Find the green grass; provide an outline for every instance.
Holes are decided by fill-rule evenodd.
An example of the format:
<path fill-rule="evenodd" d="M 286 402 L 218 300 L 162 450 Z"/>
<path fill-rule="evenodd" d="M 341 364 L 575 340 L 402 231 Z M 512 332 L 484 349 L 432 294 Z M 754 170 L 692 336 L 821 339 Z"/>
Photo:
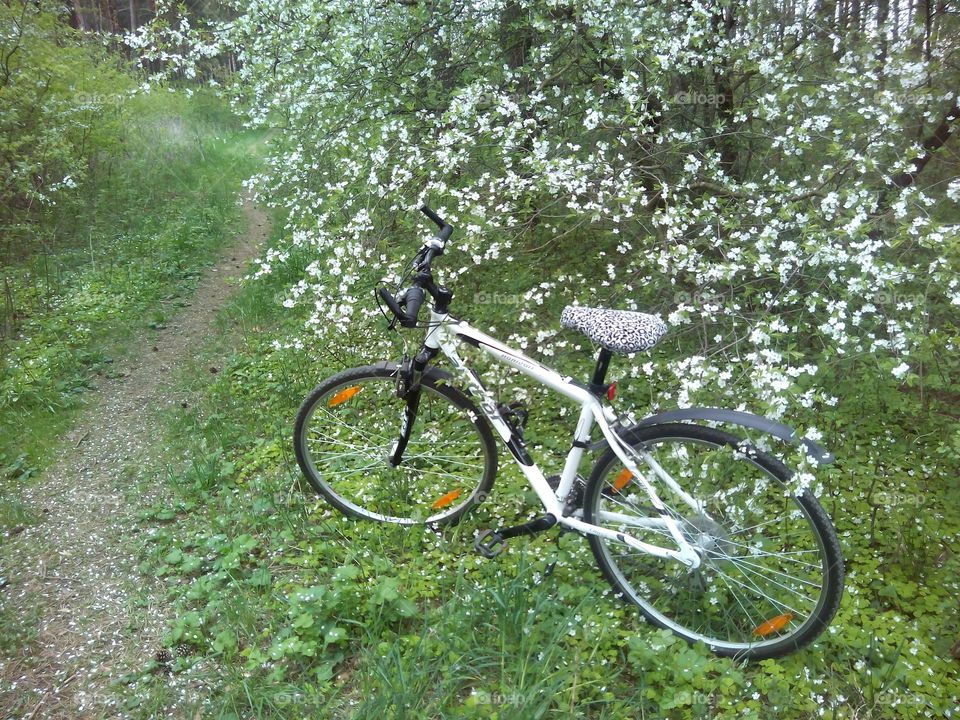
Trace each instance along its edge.
<path fill-rule="evenodd" d="M 141 332 L 161 326 L 191 291 L 204 268 L 218 255 L 219 248 L 233 237 L 238 225 L 237 196 L 241 180 L 255 168 L 261 136 L 243 131 L 216 97 L 162 93 L 133 100 L 124 108 L 124 143 L 113 157 L 104 158 L 88 182 L 43 217 L 33 230 L 38 241 L 1 269 L 7 294 L 18 313 L 12 335 L 0 338 L 0 537 L 10 537 L 39 520 L 19 498 L 24 487 L 39 480 L 61 446 L 60 435 L 71 427 L 95 378 L 115 375 L 114 364 L 126 354 L 141 349 L 130 343 Z M 38 598 L 37 611 L 29 615 L 14 615 L 0 607 L 0 645 L 7 654 L 29 647 L 42 605 Z M 0 327 L 10 328 L 10 315 Z"/>
<path fill-rule="evenodd" d="M 180 706 L 181 712 L 215 718 L 271 717 L 728 718 L 893 718 L 942 713 L 952 705 L 959 672 L 949 649 L 960 633 L 955 610 L 959 494 L 950 415 L 927 411 L 914 396 L 884 385 L 868 372 L 851 378 L 830 425 L 852 429 L 829 439 L 841 462 L 823 476 L 823 502 L 836 521 L 848 563 L 848 591 L 834 624 L 811 648 L 781 660 L 742 666 L 651 627 L 611 595 L 583 538 L 553 533 L 511 541 L 508 552 L 492 562 L 473 555 L 470 542 L 476 530 L 525 519 L 537 511 L 534 499 L 504 455 L 494 495 L 456 526 L 437 533 L 347 521 L 303 488 L 289 447 L 293 418 L 301 398 L 322 378 L 348 364 L 371 360 L 381 331 L 363 332 L 336 350 L 305 341 L 304 349 L 275 348 L 272 341 L 302 335 L 302 315 L 280 309 L 277 299 L 310 258 L 295 257 L 289 270 L 246 286 L 223 315 L 225 335 L 195 360 L 200 369 L 213 357 L 224 358 L 220 374 L 184 372 L 182 391 L 191 403 L 168 416 L 171 456 L 192 458 L 162 477 L 176 500 L 144 511 L 143 528 L 160 528 L 142 546 L 143 572 L 168 578 L 168 598 L 180 619 L 169 628 L 167 644 L 182 647 L 169 678 L 146 668 L 125 690 L 146 716 L 172 699 L 180 678 L 203 680 L 204 704 Z M 554 400 L 538 408 L 528 429 L 536 455 L 556 467 L 571 423 Z M 469 302 L 475 290 L 494 280 L 477 273 L 459 283 L 460 311 L 479 327 L 505 328 L 504 308 Z M 555 360 L 566 371 L 583 377 L 591 367 L 587 353 L 575 351 Z M 655 391 L 627 381 L 624 401 L 642 408 Z M 520 292 L 535 281 L 519 272 L 500 293 Z M 913 439 L 937 433 L 937 441 L 920 453 Z M 503 385 L 507 397 L 519 387 L 533 390 L 520 381 Z M 627 372 L 621 359 L 613 374 Z"/>

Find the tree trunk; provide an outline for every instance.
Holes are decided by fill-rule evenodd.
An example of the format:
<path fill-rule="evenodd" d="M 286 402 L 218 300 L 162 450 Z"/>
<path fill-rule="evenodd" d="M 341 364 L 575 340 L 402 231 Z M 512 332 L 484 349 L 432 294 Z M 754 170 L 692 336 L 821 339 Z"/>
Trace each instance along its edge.
<path fill-rule="evenodd" d="M 512 69 L 520 68 L 526 64 L 532 40 L 529 24 L 523 22 L 526 11 L 522 5 L 514 0 L 510 0 L 505 6 L 500 18 L 500 40 L 501 50 L 507 65 Z"/>
<path fill-rule="evenodd" d="M 87 32 L 89 28 L 86 23 L 83 10 L 79 0 L 72 0 L 71 24 L 74 28 L 83 32 Z"/>
<path fill-rule="evenodd" d="M 734 114 L 734 90 L 730 67 L 725 63 L 715 72 L 714 81 L 714 86 L 717 99 L 716 110 L 719 117 L 728 128 Z M 735 34 L 736 26 L 735 5 L 731 4 L 722 8 L 721 14 L 715 14 L 711 20 L 716 33 L 721 34 L 728 40 L 732 40 Z M 720 155 L 720 164 L 725 174 L 733 177 L 737 156 L 735 142 L 719 138 L 715 142 Z"/>
<path fill-rule="evenodd" d="M 122 29 L 121 23 L 119 22 L 117 8 L 110 0 L 102 0 L 102 5 L 105 9 L 105 13 L 108 21 L 111 33 L 118 34 Z"/>
<path fill-rule="evenodd" d="M 878 69 L 881 74 L 881 88 L 882 86 L 882 76 L 887 57 L 888 46 L 886 33 L 889 14 L 889 0 L 879 0 L 877 7 L 877 17 L 878 51 L 877 55 L 878 63 Z M 895 2 L 895 5 L 899 3 Z"/>

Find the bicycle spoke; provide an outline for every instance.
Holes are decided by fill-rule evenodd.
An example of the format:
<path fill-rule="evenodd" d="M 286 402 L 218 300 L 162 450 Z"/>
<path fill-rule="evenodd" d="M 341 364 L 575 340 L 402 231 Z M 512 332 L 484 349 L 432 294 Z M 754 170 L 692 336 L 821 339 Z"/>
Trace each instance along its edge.
<path fill-rule="evenodd" d="M 818 568 L 821 567 L 795 559 L 789 556 L 803 554 L 820 554 L 819 549 L 813 549 L 773 552 L 765 552 L 758 550 L 753 546 L 735 542 L 725 539 L 724 542 L 729 545 L 744 549 L 748 553 L 750 557 L 775 557 L 780 558 L 810 567 Z"/>
<path fill-rule="evenodd" d="M 730 586 L 725 575 L 721 573 L 718 575 L 738 605 L 743 611 L 749 622 L 753 627 L 757 627 L 763 621 L 753 618 L 740 600 L 740 597 Z M 748 596 L 746 599 L 755 610 L 759 610 L 750 598 Z M 763 613 L 760 613 L 760 617 L 763 618 Z M 729 613 L 727 613 L 726 617 L 729 617 Z"/>
<path fill-rule="evenodd" d="M 769 596 L 761 589 L 738 567 L 737 569 L 741 571 L 745 578 L 754 587 L 751 587 L 737 580 L 728 574 L 716 568 L 713 569 L 721 576 L 740 586 L 749 591 L 755 592 L 768 601 L 779 610 L 787 609 L 799 617 L 805 615 L 798 610 L 784 603 Z"/>
<path fill-rule="evenodd" d="M 672 518 L 688 543 L 702 554 L 700 569 L 690 571 L 672 560 L 641 561 L 651 556 L 623 544 L 590 537 L 594 552 L 606 568 L 613 568 L 615 585 L 660 623 L 689 639 L 703 638 L 726 654 L 763 655 L 765 647 L 780 645 L 793 635 L 811 633 L 807 619 L 820 610 L 820 599 L 826 591 L 827 568 L 818 562 L 823 545 L 813 546 L 817 531 L 802 504 L 808 500 L 794 496 L 784 499 L 782 492 L 788 479 L 766 470 L 761 455 L 748 458 L 733 451 L 725 433 L 675 424 L 669 432 L 653 427 L 643 432 L 655 438 L 641 442 L 644 449 L 695 503 L 699 510 L 691 509 L 679 490 L 670 488 L 661 474 L 651 479 L 666 509 L 666 516 Z M 626 518 L 655 519 L 661 515 L 637 502 L 637 493 L 613 492 L 613 476 L 624 470 L 615 456 L 601 477 L 592 481 L 584 517 L 594 522 L 663 545 L 668 528 L 633 525 Z M 604 511 L 623 516 L 604 519 Z"/>
<path fill-rule="evenodd" d="M 797 582 L 819 588 L 822 587 L 822 584 L 800 578 L 792 575 L 751 563 L 744 559 L 739 557 L 724 556 L 720 559 L 736 562 L 751 567 L 760 569 L 773 574 L 778 575 L 797 581 Z"/>
<path fill-rule="evenodd" d="M 768 582 L 789 592 L 805 600 L 809 600 L 808 597 L 799 591 L 782 584 L 770 578 L 765 574 L 756 570 L 742 567 L 743 564 L 739 563 L 735 560 L 730 560 L 731 563 L 746 577 L 749 572 L 756 576 L 763 578 Z M 813 584 L 817 587 L 821 587 L 819 585 Z"/>
<path fill-rule="evenodd" d="M 404 452 L 404 461 L 424 459 L 439 465 L 456 465 L 471 468 L 477 468 L 479 463 L 475 462 L 472 463 L 454 459 L 450 457 L 446 456 L 429 455 L 425 453 L 411 455 Z"/>
<path fill-rule="evenodd" d="M 774 557 L 806 567 L 818 571 L 822 571 L 822 565 L 817 565 L 810 563 L 805 563 L 802 561 L 787 556 L 794 553 L 793 552 L 789 552 L 775 553 L 751 553 L 750 558 L 769 557 Z M 808 550 L 806 551 L 797 551 L 795 552 L 810 553 L 815 553 L 819 554 L 819 550 Z"/>
<path fill-rule="evenodd" d="M 323 457 L 325 461 L 329 461 L 344 457 L 361 457 L 357 452 L 343 452 L 325 451 L 321 450 L 319 451 L 315 451 L 315 454 Z"/>
<path fill-rule="evenodd" d="M 472 504 L 466 501 L 491 482 L 496 456 L 490 431 L 482 429 L 477 415 L 466 409 L 470 402 L 455 388 L 449 387 L 440 392 L 424 376 L 418 412 L 399 466 L 390 465 L 389 456 L 400 439 L 406 401 L 395 396 L 396 377 L 381 370 L 371 370 L 368 375 L 347 373 L 347 379 L 334 384 L 325 392 L 318 390 L 298 418 L 298 460 L 311 482 L 344 512 L 380 521 L 419 523 L 432 516 L 437 523 L 462 513 Z M 327 409 L 328 399 L 345 387 L 358 389 L 343 399 L 344 405 Z M 459 393 L 460 401 L 450 399 Z"/>
<path fill-rule="evenodd" d="M 380 444 L 390 441 L 384 436 L 378 437 L 359 429 L 356 425 L 349 425 L 333 414 L 325 411 L 322 413 L 326 419 L 331 420 L 336 424 L 345 429 L 350 433 L 354 433 L 362 436 L 368 441 L 373 442 L 373 444 Z M 399 430 L 399 421 L 398 428 Z"/>
<path fill-rule="evenodd" d="M 763 522 L 757 524 L 749 527 L 744 528 L 740 528 L 734 531 L 729 533 L 729 536 L 732 537 L 754 529 L 768 525 L 774 523 L 783 522 L 783 518 L 775 518 L 770 520 Z"/>

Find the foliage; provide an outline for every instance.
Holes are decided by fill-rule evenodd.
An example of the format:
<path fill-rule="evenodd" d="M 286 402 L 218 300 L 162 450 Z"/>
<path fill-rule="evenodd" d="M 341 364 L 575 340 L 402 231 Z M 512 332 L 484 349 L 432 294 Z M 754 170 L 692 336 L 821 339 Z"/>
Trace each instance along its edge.
<path fill-rule="evenodd" d="M 770 33 L 777 8 L 768 2 L 741 9 L 726 3 L 540 3 L 286 3 L 236 4 L 237 20 L 193 35 L 201 56 L 216 46 L 242 48 L 244 63 L 236 88 L 251 123 L 282 128 L 267 171 L 257 177 L 257 187 L 290 213 L 290 228 L 260 266 L 264 274 L 283 262 L 292 247 L 309 246 L 321 255 L 292 288 L 289 301 L 316 306 L 307 328 L 325 339 L 340 339 L 348 325 L 377 316 L 368 299 L 370 282 L 398 271 L 405 255 L 390 238 L 416 235 L 414 206 L 428 198 L 459 228 L 446 279 L 477 294 L 480 264 L 503 271 L 515 263 L 562 258 L 566 248 L 577 247 L 585 268 L 554 262 L 527 291 L 512 339 L 551 355 L 571 344 L 535 307 L 552 299 L 638 307 L 666 314 L 682 353 L 669 360 L 658 357 L 648 372 L 663 389 L 660 399 L 685 404 L 708 394 L 807 417 L 835 403 L 835 378 L 861 369 L 936 384 L 955 375 L 955 318 L 960 299 L 955 193 L 936 174 L 923 186 L 916 180 L 940 146 L 917 147 L 942 121 L 948 139 L 958 119 L 951 16 L 937 16 L 936 62 L 917 53 L 924 25 L 875 17 L 854 27 L 831 27 L 819 8 Z"/>
<path fill-rule="evenodd" d="M 201 613 L 203 632 L 185 666 L 211 684 L 213 714 L 512 717 L 788 717 L 887 718 L 950 715 L 957 704 L 956 638 L 959 442 L 957 422 L 958 191 L 953 146 L 957 125 L 956 15 L 877 3 L 803 5 L 708 2 L 295 2 L 227 3 L 237 13 L 230 23 L 202 25 L 184 17 L 130 40 L 154 64 L 164 53 L 179 74 L 227 48 L 240 54 L 236 106 L 253 126 L 276 128 L 272 156 L 252 184 L 282 212 L 282 225 L 235 314 L 252 334 L 209 388 L 205 406 L 176 421 L 182 441 L 222 470 L 202 481 L 175 474 L 183 533 L 158 537 L 146 552 L 154 563 L 175 544 L 256 538 L 257 550 L 227 581 L 212 573 L 171 578 L 170 596 L 179 607 Z M 694 403 L 741 406 L 791 420 L 826 441 L 841 461 L 821 476 L 820 495 L 838 527 L 848 564 L 850 590 L 830 631 L 807 652 L 745 668 L 647 627 L 607 595 L 578 539 L 517 541 L 497 563 L 470 556 L 469 540 L 479 529 L 530 516 L 530 504 L 517 473 L 503 471 L 496 494 L 459 526 L 436 536 L 352 523 L 293 491 L 288 434 L 296 404 L 316 379 L 355 362 L 400 354 L 396 337 L 383 335 L 369 289 L 382 277 L 394 282 L 424 233 L 414 209 L 426 199 L 459 229 L 438 268 L 457 294 L 454 312 L 581 377 L 589 351 L 581 338 L 557 331 L 559 310 L 570 301 L 660 312 L 673 330 L 661 347 L 627 369 L 621 397 L 637 409 Z M 535 399 L 538 413 L 528 430 L 534 455 L 548 466 L 571 428 L 567 410 L 518 379 L 496 375 L 498 393 Z M 384 584 L 417 605 L 422 617 L 380 612 L 373 601 Z M 236 637 L 242 667 L 226 661 L 204 675 L 204 659 L 232 652 L 222 633 Z M 327 588 L 308 610 L 296 593 L 319 586 Z M 340 566 L 361 568 L 356 578 L 332 579 Z M 325 643 L 330 626 L 347 632 Z"/>
<path fill-rule="evenodd" d="M 172 413 L 170 475 L 157 477 L 174 497 L 143 511 L 142 573 L 164 578 L 175 614 L 166 639 L 176 661 L 151 663 L 131 681 L 132 706 L 147 710 L 172 696 L 185 716 L 736 718 L 882 718 L 950 716 L 958 705 L 956 664 L 960 438 L 957 422 L 958 188 L 949 156 L 957 122 L 955 15 L 890 17 L 890 5 L 862 3 L 863 16 L 850 23 L 843 8 L 827 2 L 792 15 L 775 3 L 615 3 L 496 0 L 476 2 L 228 2 L 229 23 L 199 24 L 170 6 L 130 41 L 151 68 L 163 63 L 188 79 L 223 51 L 238 54 L 236 105 L 251 126 L 277 128 L 271 157 L 252 183 L 279 211 L 278 233 L 229 317 L 243 334 L 218 375 L 195 373 L 190 387 L 201 400 Z M 437 266 L 457 293 L 457 313 L 581 377 L 590 352 L 581 338 L 557 331 L 558 310 L 570 300 L 661 312 L 674 331 L 648 359 L 619 363 L 624 403 L 638 408 L 692 403 L 746 405 L 822 433 L 841 461 L 821 477 L 821 498 L 838 526 L 848 564 L 848 593 L 832 628 L 810 649 L 781 660 L 743 666 L 651 628 L 609 594 L 582 539 L 570 535 L 515 541 L 496 563 L 470 554 L 476 531 L 529 518 L 532 497 L 505 462 L 494 495 L 454 529 L 413 530 L 350 522 L 301 490 L 289 450 L 289 428 L 297 403 L 317 379 L 361 359 L 399 354 L 396 337 L 384 335 L 368 290 L 383 276 L 395 279 L 423 232 L 413 209 L 426 199 L 458 226 L 454 246 Z M 96 261 L 73 277 L 50 305 L 72 322 L 41 314 L 28 320 L 9 371 L 21 374 L 5 387 L 8 406 L 62 407 L 97 356 L 84 329 L 89 316 L 107 327 L 193 275 L 204 248 L 191 246 L 191 228 L 214 239 L 228 213 L 201 214 L 182 198 L 182 213 L 157 231 L 161 247 L 192 253 L 181 266 L 125 284 Z M 570 430 L 569 409 L 502 373 L 494 378 L 499 394 L 537 400 L 528 433 L 532 451 L 549 469 Z M 164 167 L 144 183 L 156 202 L 167 165 L 184 173 L 179 186 L 197 191 L 214 177 L 197 171 L 217 145 L 192 142 L 183 125 L 161 122 Z M 18 480 L 34 472 L 28 455 L 0 446 L 0 473 Z M 132 223 L 109 253 L 137 252 Z M 125 206 L 112 184 L 106 207 Z"/>
<path fill-rule="evenodd" d="M 75 451 L 76 442 L 58 437 L 70 427 L 97 376 L 116 376 L 115 361 L 128 352 L 150 352 L 151 327 L 159 327 L 175 312 L 223 243 L 232 238 L 238 216 L 237 195 L 241 178 L 249 173 L 259 151 L 259 135 L 242 132 L 222 101 L 212 95 L 159 92 L 124 101 L 124 126 L 117 145 L 78 186 L 60 194 L 56 205 L 29 225 L 31 233 L 48 233 L 51 239 L 43 250 L 2 267 L 2 276 L 19 313 L 15 336 L 0 339 L 0 687 L 4 715 L 34 712 L 38 700 L 23 689 L 24 664 L 31 669 L 50 661 L 41 630 L 49 607 L 48 598 L 17 597 L 18 568 L 30 571 L 33 540 L 15 536 L 47 519 L 37 501 L 39 483 L 47 482 L 44 469 L 61 451 Z M 37 554 L 62 552 L 57 534 L 39 532 Z M 191 572 L 192 558 L 177 563 L 177 572 Z"/>
<path fill-rule="evenodd" d="M 612 599 L 583 538 L 570 535 L 515 540 L 497 561 L 485 561 L 470 550 L 478 530 L 528 519 L 537 505 L 504 455 L 493 495 L 456 526 L 438 531 L 386 527 L 346 520 L 301 485 L 290 453 L 290 424 L 298 403 L 316 381 L 341 366 L 335 350 L 306 338 L 297 349 L 281 342 L 309 317 L 310 308 L 283 309 L 274 300 L 314 257 L 302 248 L 292 253 L 285 268 L 245 287 L 226 315 L 239 334 L 209 347 L 210 357 L 227 357 L 219 374 L 185 372 L 181 392 L 202 399 L 169 413 L 171 456 L 195 458 L 186 470 L 173 469 L 166 484 L 173 498 L 144 511 L 144 573 L 167 577 L 168 599 L 177 610 L 167 643 L 188 645 L 167 676 L 145 671 L 127 688 L 132 697 L 157 699 L 190 682 L 204 688 L 192 701 L 212 717 L 419 717 L 762 718 L 903 718 L 944 716 L 956 702 L 957 667 L 949 649 L 960 631 L 953 608 L 957 589 L 958 487 L 949 481 L 959 458 L 927 456 L 917 468 L 912 439 L 950 426 L 936 417 L 924 417 L 918 397 L 906 393 L 882 443 L 859 440 L 882 432 L 876 421 L 830 447 L 841 457 L 842 471 L 823 500 L 838 524 L 850 571 L 848 592 L 834 625 L 812 648 L 784 659 L 747 666 L 718 657 L 643 623 L 629 607 Z M 527 429 L 537 461 L 550 460 L 569 426 L 556 423 L 560 407 L 537 403 Z M 481 305 L 478 324 L 498 323 L 498 309 Z M 521 270 L 513 280 L 520 288 L 533 282 L 534 271 Z M 877 418 L 878 406 L 865 396 L 861 411 Z M 199 369 L 211 363 L 203 354 L 194 361 Z"/>
<path fill-rule="evenodd" d="M 121 107 L 134 85 L 134 79 L 124 68 L 121 59 L 97 44 L 83 41 L 82 36 L 66 24 L 63 4 L 43 0 L 39 2 L 16 1 L 0 4 L 0 104 L 5 109 L 0 118 L 0 221 L 6 243 L 2 249 L 4 262 L 32 251 L 46 237 L 37 238 L 30 224 L 78 186 L 102 159 L 102 154 L 116 151 L 120 140 Z"/>

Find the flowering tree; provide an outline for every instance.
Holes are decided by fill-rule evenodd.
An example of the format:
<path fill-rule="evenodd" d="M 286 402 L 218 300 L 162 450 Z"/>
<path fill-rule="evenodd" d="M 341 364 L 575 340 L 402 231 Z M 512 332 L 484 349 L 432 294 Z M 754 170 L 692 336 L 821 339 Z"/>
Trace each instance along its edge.
<path fill-rule="evenodd" d="M 316 255 L 286 301 L 316 307 L 307 327 L 322 339 L 343 343 L 347 326 L 377 314 L 370 294 L 371 280 L 398 271 L 415 246 L 385 239 L 414 237 L 417 205 L 426 199 L 459 228 L 444 278 L 457 289 L 525 263 L 538 264 L 511 340 L 551 355 L 570 341 L 538 306 L 563 301 L 661 311 L 685 352 L 642 368 L 674 386 L 681 405 L 708 386 L 781 415 L 788 407 L 835 403 L 831 386 L 852 368 L 902 379 L 921 370 L 914 357 L 952 362 L 959 299 L 957 202 L 960 186 L 943 159 L 959 128 L 956 17 L 914 17 L 886 2 L 858 4 L 855 15 L 830 3 L 624 2 L 520 0 L 272 1 L 233 3 L 234 20 L 216 25 L 146 28 L 131 42 L 184 67 L 229 48 L 240 60 L 235 99 L 253 125 L 280 128 L 267 169 L 251 183 L 290 217 L 284 241 L 266 253 L 259 272 L 268 273 L 300 246 Z"/>

